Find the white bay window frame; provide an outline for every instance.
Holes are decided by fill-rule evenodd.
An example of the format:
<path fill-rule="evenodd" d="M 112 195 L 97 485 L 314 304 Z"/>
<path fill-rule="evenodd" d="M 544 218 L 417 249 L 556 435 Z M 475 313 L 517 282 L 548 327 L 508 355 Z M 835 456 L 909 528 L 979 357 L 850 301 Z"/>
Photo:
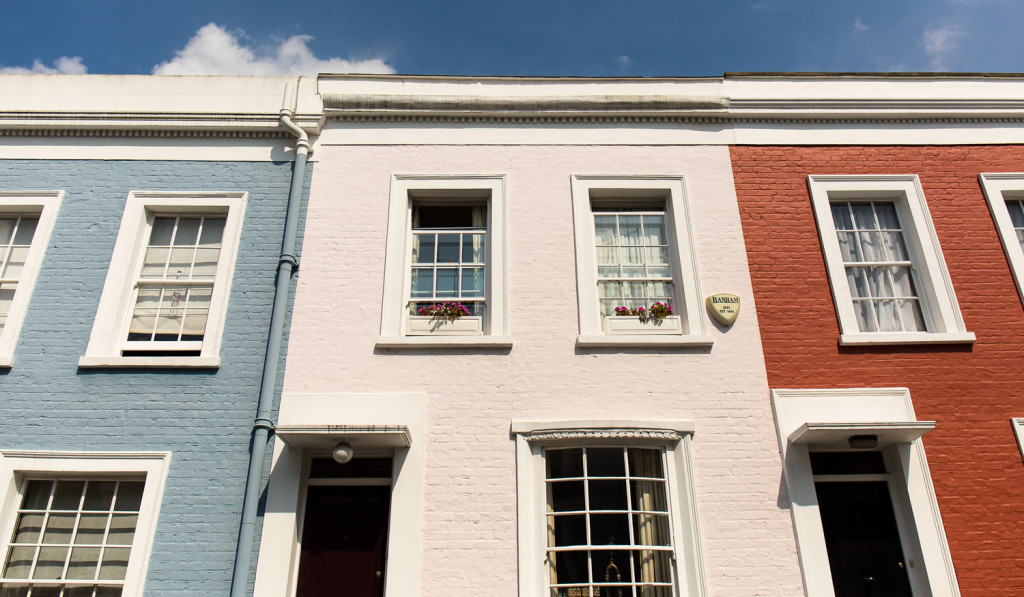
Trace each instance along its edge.
<path fill-rule="evenodd" d="M 79 367 L 176 367 L 217 368 L 220 363 L 219 353 L 247 198 L 246 192 L 156 192 L 132 191 L 128 197 L 86 353 L 79 361 Z M 204 336 L 201 343 L 185 342 L 134 343 L 127 340 L 137 292 L 138 278 L 154 218 L 176 216 L 223 216 L 225 221 Z M 142 343 L 143 356 L 124 356 L 122 352 L 138 350 Z M 145 350 L 161 351 L 151 356 L 143 354 Z M 198 356 L 192 354 L 174 355 L 184 351 L 199 352 Z"/>
<path fill-rule="evenodd" d="M 975 341 L 975 334 L 966 330 L 919 179 L 916 175 L 809 175 L 808 185 L 840 328 L 839 345 L 883 345 L 941 343 L 970 343 Z M 922 314 L 927 331 L 882 332 L 860 330 L 831 208 L 833 202 L 891 202 L 895 208 L 901 223 Z"/>
<path fill-rule="evenodd" d="M 685 346 L 709 347 L 714 339 L 707 333 L 705 318 L 703 314 L 696 253 L 684 177 L 679 175 L 641 175 L 631 176 L 573 175 L 571 180 L 575 242 L 579 331 L 576 345 L 584 347 L 619 346 L 649 346 L 656 347 Z M 665 333 L 654 328 L 648 333 L 606 334 L 599 306 L 597 251 L 593 203 L 595 199 L 629 208 L 630 202 L 647 205 L 652 201 L 663 201 L 674 295 L 672 305 L 681 325 L 679 333 Z"/>
<path fill-rule="evenodd" d="M 552 594 L 549 586 L 550 570 L 546 555 L 549 551 L 546 494 L 547 484 L 545 450 L 557 448 L 598 447 L 662 449 L 664 453 L 674 576 L 673 597 L 706 597 L 708 592 L 700 535 L 691 448 L 694 422 L 686 420 L 632 420 L 628 419 L 596 420 L 513 420 L 510 431 L 516 437 L 519 597 L 533 597 Z"/>
<path fill-rule="evenodd" d="M 979 179 L 1011 270 L 1020 298 L 1024 303 L 1024 251 L 1018 238 L 1006 204 L 1009 201 L 1024 201 L 1024 173 L 980 173 Z"/>
<path fill-rule="evenodd" d="M 0 191 L 0 217 L 39 217 L 21 274 L 17 280 L 17 287 L 3 328 L 0 332 L 0 369 L 13 366 L 15 348 L 35 285 L 64 194 L 64 191 Z"/>
<path fill-rule="evenodd" d="M 509 348 L 512 344 L 508 323 L 506 220 L 506 181 L 504 175 L 394 175 L 391 181 L 380 335 L 375 343 L 378 348 L 446 347 Z M 409 304 L 411 299 L 412 243 L 412 213 L 417 201 L 439 205 L 486 205 L 486 219 L 484 317 L 479 330 L 460 332 L 421 335 L 410 328 Z"/>
<path fill-rule="evenodd" d="M 95 452 L 0 450 L 0 523 L 4 537 L 6 558 L 6 545 L 13 535 L 25 488 L 28 480 L 135 480 L 144 479 L 145 483 L 131 547 L 125 577 L 122 584 L 122 597 L 140 597 L 142 593 L 171 458 L 168 452 Z M 42 581 L 41 585 L 60 585 L 59 581 Z"/>

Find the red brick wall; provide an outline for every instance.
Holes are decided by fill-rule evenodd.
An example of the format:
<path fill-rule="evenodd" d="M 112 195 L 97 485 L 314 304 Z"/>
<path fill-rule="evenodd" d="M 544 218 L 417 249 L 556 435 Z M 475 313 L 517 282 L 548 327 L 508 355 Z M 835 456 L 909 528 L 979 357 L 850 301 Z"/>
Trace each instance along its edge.
<path fill-rule="evenodd" d="M 735 146 L 730 149 L 770 386 L 777 388 L 909 387 L 918 419 L 937 421 L 937 427 L 923 439 L 963 596 L 1024 595 L 1024 466 L 1011 429 L 1010 416 L 1024 416 L 1024 311 L 978 179 L 979 172 L 1024 172 L 1024 146 L 814 147 L 771 147 Z M 807 185 L 808 174 L 918 174 L 967 328 L 978 336 L 974 346 L 838 347 L 839 330 Z"/>

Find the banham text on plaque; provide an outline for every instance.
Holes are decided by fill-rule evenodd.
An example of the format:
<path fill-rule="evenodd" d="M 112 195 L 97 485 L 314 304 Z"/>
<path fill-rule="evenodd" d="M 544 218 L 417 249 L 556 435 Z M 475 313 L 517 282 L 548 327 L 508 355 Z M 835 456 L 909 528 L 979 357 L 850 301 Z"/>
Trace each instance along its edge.
<path fill-rule="evenodd" d="M 740 310 L 740 297 L 734 294 L 722 293 L 707 296 L 706 303 L 707 307 L 713 317 L 720 323 L 727 326 L 732 324 L 735 320 Z"/>

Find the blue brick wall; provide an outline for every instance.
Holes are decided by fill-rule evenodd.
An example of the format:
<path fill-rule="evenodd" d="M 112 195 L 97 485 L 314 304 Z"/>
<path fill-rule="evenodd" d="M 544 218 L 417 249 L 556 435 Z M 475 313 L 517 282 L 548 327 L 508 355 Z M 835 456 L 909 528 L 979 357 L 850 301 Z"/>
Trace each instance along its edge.
<path fill-rule="evenodd" d="M 173 453 L 146 582 L 146 595 L 223 595 L 228 593 L 248 459 L 251 427 L 257 403 L 292 163 L 63 160 L 4 160 L 0 162 L 0 190 L 61 190 L 65 193 L 16 350 L 14 367 L 0 377 L 0 447 L 7 449 L 84 450 L 159 450 Z M 223 338 L 220 370 L 78 370 L 77 359 L 84 354 L 128 193 L 133 190 L 245 191 L 249 194 Z"/>

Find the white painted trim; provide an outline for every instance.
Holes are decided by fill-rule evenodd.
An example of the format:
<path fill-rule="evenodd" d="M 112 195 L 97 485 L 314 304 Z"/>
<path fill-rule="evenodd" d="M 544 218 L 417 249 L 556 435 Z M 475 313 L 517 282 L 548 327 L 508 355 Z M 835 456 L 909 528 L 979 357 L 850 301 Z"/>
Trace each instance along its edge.
<path fill-rule="evenodd" d="M 1016 440 L 1023 459 L 1024 457 L 1024 417 L 1019 417 L 1017 418 L 1011 418 L 1011 422 Z"/>
<path fill-rule="evenodd" d="M 410 292 L 411 260 L 410 237 L 412 204 L 418 193 L 434 197 L 442 196 L 447 191 L 451 191 L 453 203 L 470 192 L 474 200 L 487 200 L 487 251 L 486 294 L 487 306 L 481 343 L 471 342 L 465 337 L 455 339 L 427 336 L 419 345 L 437 344 L 450 347 L 458 345 L 473 346 L 486 345 L 495 341 L 503 345 L 509 334 L 507 280 L 507 236 L 506 177 L 502 175 L 474 174 L 460 175 L 393 175 L 391 180 L 387 231 L 387 239 L 379 346 L 392 348 L 412 344 L 407 327 L 408 319 L 407 308 Z"/>
<path fill-rule="evenodd" d="M 18 136 L 14 137 L 0 137 L 0 159 L 13 160 L 120 160 L 131 161 L 148 160 L 219 162 L 233 161 L 244 162 L 292 161 L 294 157 L 294 139 L 266 138 L 262 139 L 201 137 L 146 137 Z M 316 154 L 310 154 L 309 161 L 316 162 Z"/>
<path fill-rule="evenodd" d="M 626 345 L 638 346 L 648 344 L 664 346 L 681 345 L 711 345 L 712 341 L 707 332 L 699 283 L 699 276 L 692 223 L 684 175 L 640 175 L 618 176 L 592 175 L 572 175 L 571 179 L 576 262 L 579 331 L 577 346 Z M 633 199 L 664 199 L 666 219 L 671 246 L 675 298 L 673 302 L 682 324 L 682 333 L 673 335 L 605 335 L 600 314 L 597 287 L 596 243 L 591 198 L 597 192 L 604 198 L 620 191 L 623 204 Z M 684 340 L 685 344 L 677 344 L 672 341 Z M 615 340 L 604 341 L 602 337 Z"/>
<path fill-rule="evenodd" d="M 680 597 L 707 597 L 708 592 L 702 547 L 691 451 L 691 437 L 695 424 L 688 420 L 620 420 L 513 420 L 509 428 L 516 439 L 519 597 L 534 597 L 548 594 L 546 554 L 545 511 L 543 500 L 545 486 L 543 452 L 545 446 L 612 444 L 616 445 L 664 447 L 668 461 L 669 502 L 671 511 L 673 544 L 675 551 L 677 584 Z M 566 439 L 545 432 L 562 432 L 568 435 L 584 434 L 590 437 Z M 610 438 L 599 430 L 625 432 Z M 673 432 L 670 439 L 665 438 L 664 431 Z"/>
<path fill-rule="evenodd" d="M 922 313 L 929 331 L 925 334 L 939 343 L 974 342 L 974 335 L 966 330 L 918 176 L 911 175 L 808 175 L 808 184 L 840 328 L 842 344 L 895 344 L 924 342 L 924 335 L 916 333 L 863 332 L 859 330 L 830 206 L 833 198 L 845 200 L 876 199 L 893 201 L 904 227 L 905 239 L 914 268 Z"/>
<path fill-rule="evenodd" d="M 626 348 L 633 347 L 640 348 L 644 347 L 655 348 L 661 347 L 665 348 L 676 347 L 711 347 L 714 342 L 714 337 L 708 334 L 700 334 L 696 335 L 578 335 L 576 345 L 580 347 L 621 347 Z"/>
<path fill-rule="evenodd" d="M 247 192 L 176 192 L 132 191 L 128 196 L 86 352 L 78 364 L 83 367 L 187 367 L 191 364 L 197 367 L 214 367 L 219 365 L 219 352 L 242 229 Z M 130 320 L 135 277 L 140 268 L 152 216 L 166 214 L 225 214 L 226 220 L 206 329 L 199 357 L 123 357 L 120 351 L 133 349 L 125 340 Z M 166 350 L 172 350 L 176 347 L 169 342 Z"/>
<path fill-rule="evenodd" d="M 0 334 L 0 367 L 10 367 L 14 364 L 15 349 L 28 308 L 63 197 L 65 191 L 0 191 L 0 215 L 38 215 L 38 222 L 8 315 L 6 323 Z"/>
<path fill-rule="evenodd" d="M 420 585 L 426 420 L 426 393 L 384 394 L 326 393 L 322 394 L 286 393 L 282 397 L 278 424 L 285 428 L 317 428 L 329 431 L 334 425 L 355 428 L 384 428 L 405 427 L 410 437 L 409 447 L 392 447 L 395 460 L 389 529 L 385 597 L 402 597 L 425 594 Z M 283 441 L 276 441 L 267 489 L 267 499 L 253 597 L 293 597 L 297 578 L 301 520 L 305 482 L 303 464 L 309 450 L 290 447 Z M 373 445 L 375 433 L 364 433 L 355 438 L 354 448 L 361 449 L 360 440 Z M 389 447 L 390 435 L 377 434 Z M 349 437 L 340 429 L 337 437 Z"/>
<path fill-rule="evenodd" d="M 123 593 L 125 597 L 138 597 L 142 595 L 158 517 L 172 455 L 167 452 L 81 452 L 2 450 L 0 455 L 0 530 L 10 536 L 19 504 L 21 481 L 27 477 L 50 478 L 61 475 L 102 476 L 145 475 L 145 484 L 136 531 L 131 548 Z"/>
<path fill-rule="evenodd" d="M 779 389 L 771 391 L 771 398 L 807 597 L 835 597 L 807 445 L 792 443 L 788 438 L 806 423 L 918 423 L 907 388 L 869 388 L 865 389 Z M 907 570 L 916 594 L 938 597 L 958 597 L 960 593 L 921 439 L 906 443 L 900 443 L 884 450 L 894 482 L 890 485 L 906 558 L 922 563 Z M 880 425 L 877 432 L 885 434 L 886 425 Z"/>
<path fill-rule="evenodd" d="M 853 346 L 915 344 L 967 344 L 976 342 L 976 335 L 972 332 L 956 332 L 948 333 L 914 332 L 892 333 L 881 332 L 873 333 L 859 333 L 853 334 L 840 334 L 839 344 L 845 346 Z"/>
<path fill-rule="evenodd" d="M 396 349 L 437 348 L 483 348 L 504 349 L 513 347 L 513 340 L 511 336 L 491 336 L 487 335 L 471 336 L 381 336 L 377 338 L 375 344 L 375 348 Z"/>
<path fill-rule="evenodd" d="M 1024 199 L 1024 173 L 980 173 L 979 179 L 1010 267 L 1020 297 L 1024 302 L 1024 252 L 1016 236 L 1006 205 L 1006 199 Z"/>

